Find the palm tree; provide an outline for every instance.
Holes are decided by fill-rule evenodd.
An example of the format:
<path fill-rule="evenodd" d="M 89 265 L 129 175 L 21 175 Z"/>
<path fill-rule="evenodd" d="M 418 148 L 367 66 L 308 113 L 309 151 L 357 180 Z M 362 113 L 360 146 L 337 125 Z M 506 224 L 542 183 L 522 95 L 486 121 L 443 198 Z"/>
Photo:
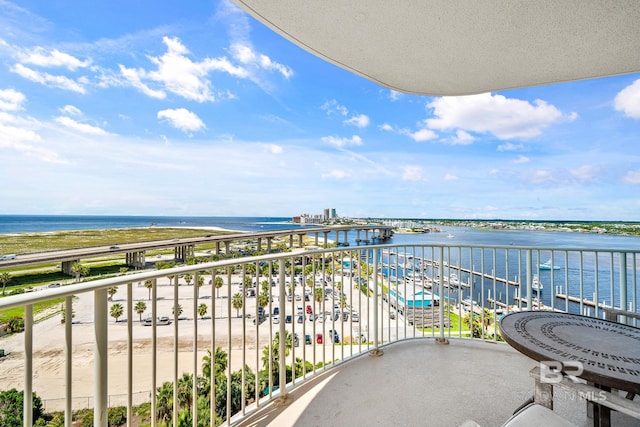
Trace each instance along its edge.
<path fill-rule="evenodd" d="M 124 308 L 121 303 L 116 303 L 111 306 L 110 313 L 111 317 L 115 318 L 116 323 L 118 322 L 118 318 L 122 316 L 124 313 Z"/>
<path fill-rule="evenodd" d="M 223 278 L 220 276 L 216 276 L 215 278 L 215 282 L 214 282 L 216 290 L 216 297 L 219 297 L 219 289 L 223 286 L 224 282 Z"/>
<path fill-rule="evenodd" d="M 318 312 L 319 310 L 320 304 L 323 302 L 324 298 L 324 290 L 321 288 L 316 288 L 314 292 L 314 299 L 318 304 Z"/>
<path fill-rule="evenodd" d="M 237 317 L 241 317 L 239 315 L 239 311 L 243 306 L 243 296 L 241 293 L 237 293 L 233 295 L 232 300 L 232 305 L 235 310 L 236 308 L 237 313 Z"/>
<path fill-rule="evenodd" d="M 142 301 L 138 301 L 134 307 L 135 312 L 140 315 L 140 321 L 142 321 L 142 315 L 146 309 L 147 308 L 146 303 L 145 303 Z"/>
<path fill-rule="evenodd" d="M 204 276 L 202 275 L 198 275 L 197 278 L 197 285 L 198 287 L 202 287 L 204 284 Z"/>
<path fill-rule="evenodd" d="M 162 423 L 167 424 L 171 422 L 173 413 L 173 382 L 164 382 L 161 387 L 157 387 L 157 393 L 156 398 L 157 402 L 156 413 L 156 420 Z"/>
<path fill-rule="evenodd" d="M 183 309 L 181 305 L 182 304 L 178 304 L 178 305 L 173 307 L 172 310 L 172 314 L 175 314 L 177 312 L 178 317 L 179 316 L 183 313 Z"/>
<path fill-rule="evenodd" d="M 260 307 L 264 307 L 268 305 L 269 303 L 269 295 L 266 293 L 263 292 L 259 294 L 257 298 L 257 305 Z"/>
<path fill-rule="evenodd" d="M 6 272 L 2 272 L 1 274 L 0 272 L 0 282 L 2 285 L 2 294 L 4 297 L 5 293 L 5 288 L 6 286 L 10 281 L 12 277 L 11 277 L 10 273 Z"/>
<path fill-rule="evenodd" d="M 227 366 L 228 361 L 227 354 L 221 347 L 216 347 L 214 358 L 214 367 L 215 365 L 214 378 L 218 373 L 223 373 Z M 211 350 L 208 350 L 206 355 L 203 358 L 202 373 L 205 378 L 210 378 L 211 374 Z"/>
<path fill-rule="evenodd" d="M 80 282 L 80 277 L 87 276 L 89 273 L 89 268 L 79 262 L 77 262 L 72 265 L 71 270 L 73 274 L 74 274 L 76 278 L 76 282 Z"/>
<path fill-rule="evenodd" d="M 188 286 L 191 282 L 193 280 L 193 276 L 189 273 L 185 273 L 183 277 Z"/>
<path fill-rule="evenodd" d="M 152 286 L 153 288 L 153 281 L 152 279 L 148 279 L 144 282 L 144 286 L 148 289 L 148 298 L 150 301 Z"/>
<path fill-rule="evenodd" d="M 204 303 L 200 303 L 202 304 L 199 304 L 197 309 L 198 313 L 201 317 L 202 319 L 206 315 L 208 310 L 208 306 Z"/>
<path fill-rule="evenodd" d="M 117 292 L 117 287 L 113 286 L 114 287 L 109 287 L 107 291 L 108 295 L 108 299 L 109 301 L 113 301 L 113 297 Z"/>

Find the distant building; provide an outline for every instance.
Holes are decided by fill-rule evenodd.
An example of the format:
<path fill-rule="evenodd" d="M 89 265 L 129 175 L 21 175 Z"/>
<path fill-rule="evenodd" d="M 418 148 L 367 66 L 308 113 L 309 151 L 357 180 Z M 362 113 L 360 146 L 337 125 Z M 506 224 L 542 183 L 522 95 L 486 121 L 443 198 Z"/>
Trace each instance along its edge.
<path fill-rule="evenodd" d="M 324 211 L 324 221 L 328 221 L 330 218 L 330 210 L 329 208 L 325 208 Z"/>

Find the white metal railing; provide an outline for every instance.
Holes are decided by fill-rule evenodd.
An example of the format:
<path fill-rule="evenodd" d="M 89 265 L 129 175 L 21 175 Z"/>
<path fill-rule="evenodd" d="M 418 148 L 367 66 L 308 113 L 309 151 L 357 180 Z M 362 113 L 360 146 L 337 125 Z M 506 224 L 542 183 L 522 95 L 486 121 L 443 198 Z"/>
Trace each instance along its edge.
<path fill-rule="evenodd" d="M 23 362 L 21 372 L 12 372 L 25 392 L 24 425 L 33 425 L 31 392 L 39 393 L 47 372 L 40 372 L 39 343 L 46 338 L 59 345 L 64 368 L 64 396 L 46 396 L 47 403 L 63 402 L 65 425 L 70 426 L 74 402 L 89 400 L 84 378 L 77 377 L 78 347 L 85 348 L 87 330 L 93 343 L 92 405 L 95 425 L 106 426 L 108 406 L 125 405 L 129 424 L 132 418 L 134 405 L 150 401 L 151 425 L 177 425 L 179 417 L 191 418 L 194 427 L 200 419 L 233 425 L 274 398 L 285 398 L 289 391 L 316 374 L 355 356 L 401 340 L 428 337 L 445 340 L 453 337 L 498 340 L 497 320 L 505 312 L 524 309 L 550 309 L 603 317 L 603 308 L 611 307 L 638 314 L 640 252 L 570 249 L 420 245 L 377 245 L 284 253 L 233 259 L 130 274 L 0 298 L 0 309 L 24 307 L 25 333 L 11 339 L 22 338 Z M 34 304 L 63 298 L 67 321 L 63 325 L 51 320 L 34 323 Z M 112 319 L 115 304 L 121 305 L 123 321 Z M 117 287 L 118 300 L 110 301 L 108 289 Z M 205 376 L 205 356 L 210 358 L 210 368 Z M 140 315 L 141 302 L 151 304 Z M 113 356 L 125 347 L 126 357 Z M 118 374 L 125 379 L 108 383 Z M 627 320 L 636 326 L 637 319 L 630 316 Z"/>

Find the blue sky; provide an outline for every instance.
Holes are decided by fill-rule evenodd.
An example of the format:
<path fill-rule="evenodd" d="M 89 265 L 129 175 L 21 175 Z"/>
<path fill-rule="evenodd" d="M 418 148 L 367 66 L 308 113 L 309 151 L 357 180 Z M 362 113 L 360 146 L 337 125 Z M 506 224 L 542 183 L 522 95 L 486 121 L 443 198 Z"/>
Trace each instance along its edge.
<path fill-rule="evenodd" d="M 629 75 L 464 97 L 428 97 L 396 93 L 318 59 L 270 31 L 229 2 L 121 1 L 30 0 L 15 2 L 0 0 L 0 180 L 0 214 L 229 215 L 290 216 L 302 213 L 321 213 L 324 207 L 334 207 L 341 216 L 422 218 L 596 220 L 640 220 L 640 74 Z"/>

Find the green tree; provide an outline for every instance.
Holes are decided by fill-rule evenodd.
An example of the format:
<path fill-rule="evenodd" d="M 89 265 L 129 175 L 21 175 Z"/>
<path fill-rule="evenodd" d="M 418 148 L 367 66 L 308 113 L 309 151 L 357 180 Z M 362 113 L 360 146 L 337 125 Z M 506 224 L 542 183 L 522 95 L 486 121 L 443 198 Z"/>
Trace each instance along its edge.
<path fill-rule="evenodd" d="M 198 275 L 197 278 L 197 285 L 199 288 L 203 286 L 204 284 L 204 276 L 202 275 Z"/>
<path fill-rule="evenodd" d="M 237 293 L 233 295 L 232 300 L 232 305 L 235 310 L 236 308 L 237 313 L 237 317 L 239 317 L 239 310 L 242 309 L 244 301 L 243 300 L 243 296 L 241 293 Z"/>
<path fill-rule="evenodd" d="M 140 321 L 142 321 L 142 315 L 145 311 L 147 308 L 146 303 L 142 301 L 138 301 L 134 307 L 134 311 L 139 315 Z"/>
<path fill-rule="evenodd" d="M 243 284 L 245 288 L 247 288 L 251 287 L 252 283 L 252 279 L 251 276 L 247 275 L 245 275 L 243 280 Z"/>
<path fill-rule="evenodd" d="M 73 264 L 71 268 L 71 272 L 75 275 L 76 281 L 76 282 L 80 282 L 80 278 L 88 275 L 90 270 L 87 266 L 79 262 L 77 262 Z"/>
<path fill-rule="evenodd" d="M 173 382 L 164 382 L 161 386 L 157 388 L 156 399 L 156 420 L 167 425 L 171 424 L 173 412 Z"/>
<path fill-rule="evenodd" d="M 5 288 L 7 284 L 11 281 L 12 277 L 9 272 L 4 272 L 0 273 L 0 282 L 2 285 L 2 294 L 4 297 L 5 293 Z"/>
<path fill-rule="evenodd" d="M 269 372 L 269 368 L 271 368 L 272 375 L 271 382 L 274 386 L 279 386 L 279 374 L 280 346 L 279 342 L 280 338 L 279 332 L 276 332 L 275 336 L 271 344 L 263 349 L 262 363 L 264 371 Z M 285 357 L 289 355 L 293 345 L 293 335 L 289 332 L 285 332 Z M 266 384 L 261 384 L 261 390 L 268 386 L 268 377 L 266 380 Z"/>
<path fill-rule="evenodd" d="M 193 276 L 189 273 L 185 273 L 183 277 L 188 286 L 191 282 L 193 280 Z"/>
<path fill-rule="evenodd" d="M 61 304 L 61 323 L 65 323 L 67 318 L 65 304 Z M 75 316 L 75 311 L 72 307 L 71 319 L 73 319 Z"/>
<path fill-rule="evenodd" d="M 320 309 L 320 304 L 323 302 L 324 298 L 324 290 L 321 288 L 316 288 L 314 292 L 314 299 L 318 304 L 318 312 Z"/>
<path fill-rule="evenodd" d="M 148 300 L 150 300 L 151 296 L 151 291 L 153 287 L 153 280 L 151 279 L 146 279 L 144 283 L 145 288 L 149 289 L 148 290 Z"/>
<path fill-rule="evenodd" d="M 177 304 L 177 306 L 172 307 L 172 314 L 173 314 L 177 313 L 178 317 L 183 313 L 183 308 L 181 304 Z"/>
<path fill-rule="evenodd" d="M 261 283 L 261 291 L 266 294 L 268 294 L 270 290 L 270 285 L 268 281 L 267 280 L 263 280 Z"/>
<path fill-rule="evenodd" d="M 117 293 L 117 289 L 118 290 L 116 286 L 111 286 L 113 287 L 109 287 L 107 291 L 108 295 L 108 299 L 109 301 L 113 301 L 113 296 Z"/>
<path fill-rule="evenodd" d="M 9 390 L 0 391 L 0 424 L 4 427 L 22 427 L 24 404 L 24 392 L 13 388 Z M 33 408 L 33 414 L 32 412 L 33 421 L 36 422 L 45 416 L 41 399 L 34 392 L 32 396 Z"/>
<path fill-rule="evenodd" d="M 128 271 L 128 267 L 120 267 L 119 271 L 121 273 L 119 274 L 124 274 Z"/>
<path fill-rule="evenodd" d="M 219 289 L 223 286 L 224 282 L 223 278 L 220 276 L 216 276 L 215 279 L 214 283 L 216 290 L 216 297 L 219 297 Z"/>
<path fill-rule="evenodd" d="M 257 298 L 257 305 L 261 307 L 264 307 L 268 305 L 269 303 L 269 296 L 268 294 L 263 292 L 264 293 L 260 293 Z"/>
<path fill-rule="evenodd" d="M 202 319 L 207 314 L 208 308 L 207 304 L 203 303 L 199 304 L 197 309 L 198 313 Z"/>
<path fill-rule="evenodd" d="M 116 323 L 118 322 L 118 318 L 122 316 L 124 313 L 124 308 L 122 304 L 118 303 L 112 305 L 110 309 L 110 313 L 111 317 L 115 318 Z"/>

